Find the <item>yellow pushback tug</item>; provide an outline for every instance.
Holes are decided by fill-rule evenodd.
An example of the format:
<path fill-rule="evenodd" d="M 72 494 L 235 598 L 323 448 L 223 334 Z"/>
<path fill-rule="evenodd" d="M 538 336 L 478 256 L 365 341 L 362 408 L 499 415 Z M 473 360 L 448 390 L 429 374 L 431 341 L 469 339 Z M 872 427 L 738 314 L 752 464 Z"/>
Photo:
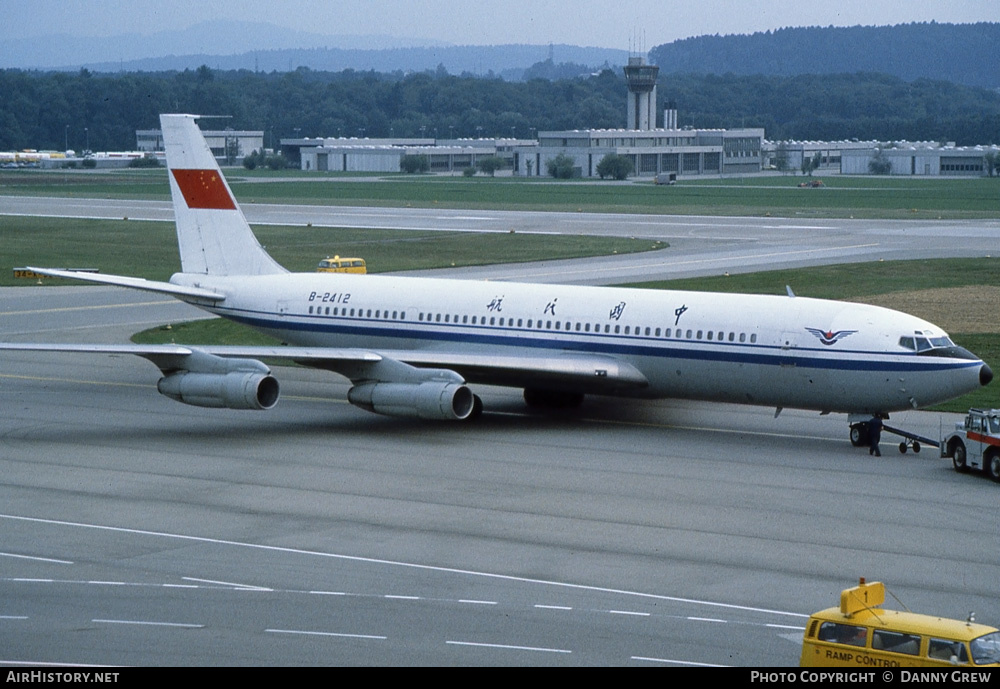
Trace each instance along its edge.
<path fill-rule="evenodd" d="M 880 582 L 866 583 L 863 577 L 858 586 L 842 590 L 840 606 L 820 611 L 811 616 L 804 635 L 800 667 L 843 667 L 864 668 L 887 667 L 1000 666 L 1000 630 L 968 620 L 963 621 L 907 612 L 883 609 L 885 586 Z"/>

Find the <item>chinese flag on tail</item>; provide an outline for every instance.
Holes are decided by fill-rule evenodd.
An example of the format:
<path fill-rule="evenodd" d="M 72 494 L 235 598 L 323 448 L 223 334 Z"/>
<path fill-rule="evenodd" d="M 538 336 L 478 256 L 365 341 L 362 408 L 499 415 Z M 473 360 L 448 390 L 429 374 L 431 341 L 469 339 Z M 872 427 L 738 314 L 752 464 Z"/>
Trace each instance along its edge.
<path fill-rule="evenodd" d="M 207 209 L 234 210 L 236 206 L 217 170 L 189 169 L 173 169 L 171 171 L 189 208 L 194 209 Z"/>

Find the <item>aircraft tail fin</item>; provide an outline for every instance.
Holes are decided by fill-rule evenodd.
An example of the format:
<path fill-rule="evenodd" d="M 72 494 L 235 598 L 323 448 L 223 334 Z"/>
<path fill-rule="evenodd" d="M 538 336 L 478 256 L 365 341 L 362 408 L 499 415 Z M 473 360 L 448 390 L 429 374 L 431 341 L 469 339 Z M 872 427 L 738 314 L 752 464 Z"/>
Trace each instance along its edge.
<path fill-rule="evenodd" d="M 166 155 L 182 269 L 184 273 L 219 275 L 262 275 L 288 272 L 265 251 L 252 232 L 201 131 L 196 124 L 197 116 L 180 114 L 162 114 L 160 118 Z"/>

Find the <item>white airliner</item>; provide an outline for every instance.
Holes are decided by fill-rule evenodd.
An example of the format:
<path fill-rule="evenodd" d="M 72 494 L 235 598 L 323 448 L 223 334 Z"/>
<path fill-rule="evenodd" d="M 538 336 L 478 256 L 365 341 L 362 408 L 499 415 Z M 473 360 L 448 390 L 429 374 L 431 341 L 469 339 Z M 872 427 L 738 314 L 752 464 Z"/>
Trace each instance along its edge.
<path fill-rule="evenodd" d="M 956 346 L 940 328 L 919 318 L 880 307 L 798 297 L 749 295 L 321 273 L 289 273 L 266 253 L 254 236 L 196 123 L 197 115 L 161 115 L 182 268 L 169 282 L 32 267 L 35 272 L 163 293 L 277 337 L 286 345 L 271 347 L 147 345 L 0 345 L 9 349 L 138 354 L 155 363 L 163 373 L 157 389 L 168 397 L 195 406 L 266 410 L 277 403 L 280 386 L 260 358 L 279 357 L 342 374 L 353 382 L 348 401 L 376 413 L 432 419 L 464 420 L 478 415 L 483 405 L 468 383 L 520 387 L 531 405 L 571 406 L 588 394 L 649 398 L 682 398 L 848 413 L 855 444 L 862 442 L 865 422 L 873 415 L 930 405 L 961 395 L 991 382 L 992 370 L 971 352 Z"/>

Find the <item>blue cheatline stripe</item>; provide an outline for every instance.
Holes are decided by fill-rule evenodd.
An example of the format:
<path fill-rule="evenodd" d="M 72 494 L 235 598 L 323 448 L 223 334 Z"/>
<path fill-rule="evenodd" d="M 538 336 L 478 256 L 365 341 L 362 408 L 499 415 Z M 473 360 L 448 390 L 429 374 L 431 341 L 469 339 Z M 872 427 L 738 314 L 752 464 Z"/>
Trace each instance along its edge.
<path fill-rule="evenodd" d="M 311 322 L 301 322 L 302 315 L 275 319 L 272 314 L 233 309 L 215 308 L 213 312 L 250 327 L 272 331 L 305 332 L 437 342 L 457 342 L 476 345 L 520 347 L 561 352 L 572 351 L 623 356 L 639 356 L 775 366 L 795 365 L 801 368 L 868 371 L 917 372 L 956 370 L 981 365 L 979 360 L 930 358 L 916 354 L 902 354 L 908 361 L 891 361 L 855 358 L 861 356 L 882 356 L 882 352 L 868 352 L 861 350 L 834 350 L 839 355 L 853 358 L 828 359 L 807 356 L 815 350 L 796 348 L 792 354 L 774 345 L 664 339 L 650 337 L 589 333 L 585 341 L 577 339 L 556 339 L 552 336 L 580 336 L 575 332 L 451 324 L 434 324 L 434 330 L 421 329 L 423 324 L 413 321 L 311 316 Z M 634 344 L 617 341 L 626 338 L 657 344 Z M 699 348 L 669 346 L 674 343 L 696 343 Z M 748 349 L 753 351 L 724 351 L 719 347 Z M 497 332 L 518 332 L 521 336 L 501 335 Z M 823 353 L 833 353 L 827 348 Z"/>

